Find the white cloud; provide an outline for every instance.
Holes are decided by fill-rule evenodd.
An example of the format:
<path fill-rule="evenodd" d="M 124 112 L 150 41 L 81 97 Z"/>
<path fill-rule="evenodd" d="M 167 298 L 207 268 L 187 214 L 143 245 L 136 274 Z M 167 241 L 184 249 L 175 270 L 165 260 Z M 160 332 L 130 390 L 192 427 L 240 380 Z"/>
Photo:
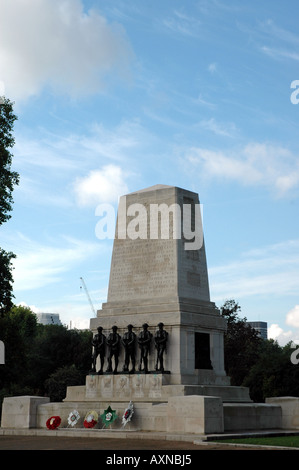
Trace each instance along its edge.
<path fill-rule="evenodd" d="M 287 313 L 285 323 L 293 328 L 292 330 L 288 329 L 283 329 L 279 324 L 275 323 L 268 325 L 268 339 L 272 339 L 277 341 L 281 347 L 292 341 L 294 344 L 299 342 L 299 305 L 294 305 L 296 306 Z"/>
<path fill-rule="evenodd" d="M 83 289 L 78 289 L 77 293 L 70 293 L 63 294 L 56 299 L 45 297 L 47 296 L 36 297 L 36 293 L 33 294 L 37 302 L 37 306 L 25 301 L 18 302 L 17 305 L 28 307 L 35 313 L 54 313 L 59 315 L 62 324 L 72 328 L 81 329 L 89 328 L 90 319 L 94 318 L 94 314 L 89 303 L 87 296 Z M 102 289 L 92 290 L 88 290 L 94 307 L 96 311 L 102 307 L 102 303 L 107 301 L 107 287 Z M 29 295 L 27 291 L 21 294 L 24 295 Z M 80 284 L 78 281 L 78 288 Z"/>
<path fill-rule="evenodd" d="M 69 271 L 74 268 L 77 264 L 98 253 L 101 248 L 99 244 L 78 240 L 68 237 L 64 237 L 60 246 L 42 244 L 18 234 L 15 238 L 14 243 L 18 246 L 17 253 L 17 257 L 13 262 L 14 268 L 14 290 L 15 292 L 37 289 L 59 281 L 63 273 Z"/>
<path fill-rule="evenodd" d="M 234 180 L 243 185 L 258 185 L 267 187 L 274 191 L 276 196 L 282 197 L 299 186 L 299 158 L 287 149 L 269 144 L 251 143 L 237 151 L 235 150 L 229 152 L 215 151 L 202 148 L 194 147 L 188 150 L 185 154 L 185 158 L 195 166 L 200 166 L 206 178 L 220 178 L 228 181 Z"/>
<path fill-rule="evenodd" d="M 81 144 L 85 149 L 95 154 L 96 155 L 116 161 L 123 161 L 124 157 L 128 158 L 127 153 L 129 149 L 130 155 L 134 149 L 143 145 L 145 141 L 150 139 L 149 133 L 140 125 L 138 121 L 128 121 L 124 120 L 117 127 L 110 130 L 106 128 L 101 124 L 96 124 L 93 128 L 92 138 L 88 137 L 84 137 L 78 140 L 77 144 Z"/>
<path fill-rule="evenodd" d="M 263 46 L 260 48 L 262 52 L 275 59 L 289 59 L 299 61 L 299 55 L 297 51 L 299 42 L 299 36 L 290 31 L 277 26 L 273 20 L 270 19 L 260 24 L 261 31 L 265 34 L 265 40 L 271 43 L 271 46 Z M 277 46 L 273 46 L 273 44 L 277 44 Z"/>
<path fill-rule="evenodd" d="M 202 94 L 199 94 L 198 98 L 194 99 L 194 103 L 201 105 L 206 106 L 211 109 L 212 109 L 216 108 L 216 104 L 213 103 L 203 98 Z"/>
<path fill-rule="evenodd" d="M 26 302 L 22 301 L 18 303 L 17 306 L 27 307 L 30 308 L 33 313 L 42 313 L 42 312 L 39 308 L 34 305 L 28 305 Z"/>
<path fill-rule="evenodd" d="M 295 307 L 288 312 L 286 318 L 286 324 L 299 328 L 299 305 L 295 305 Z"/>
<path fill-rule="evenodd" d="M 294 52 L 277 48 L 272 48 L 267 46 L 263 46 L 261 49 L 264 53 L 273 58 L 277 59 L 284 58 L 299 61 L 299 54 L 296 52 Z"/>
<path fill-rule="evenodd" d="M 277 324 L 271 324 L 268 328 L 268 339 L 273 339 L 277 341 L 282 347 L 294 338 L 294 334 L 291 330 L 287 331 L 285 331 Z"/>
<path fill-rule="evenodd" d="M 285 42 L 289 45 L 298 46 L 299 42 L 299 36 L 290 31 L 287 30 L 276 25 L 276 23 L 271 19 L 267 19 L 267 20 L 261 23 L 260 22 L 260 27 L 263 32 L 266 33 L 267 38 L 268 36 L 273 43 L 273 39 L 276 39 L 280 42 L 278 43 Z"/>
<path fill-rule="evenodd" d="M 39 310 L 44 313 L 55 313 L 59 314 L 59 317 L 62 324 L 71 328 L 82 329 L 88 329 L 90 322 L 90 318 L 95 317 L 89 306 L 87 302 L 64 302 L 63 300 L 52 304 L 47 303 Z"/>
<path fill-rule="evenodd" d="M 116 24 L 108 24 L 104 17 L 95 10 L 84 12 L 82 0 L 1 0 L 0 5 L 0 81 L 4 84 L 6 94 L 13 99 L 25 99 L 33 95 L 37 95 L 46 86 L 51 86 L 54 91 L 65 92 L 73 96 L 82 96 L 102 90 L 104 85 L 103 79 L 106 74 L 115 71 L 119 75 L 125 76 L 128 72 L 132 54 L 131 50 L 122 28 Z"/>
<path fill-rule="evenodd" d="M 90 320 L 86 318 L 76 317 L 72 319 L 69 324 L 70 328 L 75 329 L 89 329 L 90 327 Z"/>
<path fill-rule="evenodd" d="M 233 137 L 236 133 L 236 127 L 234 123 L 221 123 L 217 122 L 214 118 L 212 118 L 208 120 L 204 120 L 200 121 L 198 125 L 199 127 L 212 132 L 217 135 L 228 137 Z"/>
<path fill-rule="evenodd" d="M 62 172 L 68 172 L 76 170 L 77 166 L 76 155 L 77 157 L 76 146 L 76 142 L 73 142 L 73 139 L 68 136 L 61 137 L 59 136 L 37 136 L 33 139 L 22 135 L 18 135 L 16 141 L 14 148 L 14 159 L 18 168 L 33 168 L 35 173 L 38 168 L 46 170 L 47 174 L 51 171 L 55 171 L 58 169 Z M 77 140 L 79 140 L 79 136 L 77 136 Z M 80 149 L 82 153 L 82 145 Z"/>
<path fill-rule="evenodd" d="M 36 307 L 35 305 L 29 305 L 23 301 L 16 305 L 30 308 L 33 313 L 52 313 L 59 314 L 59 318 L 62 324 L 70 328 L 83 329 L 89 329 L 90 319 L 93 315 L 90 309 L 87 305 L 83 305 L 81 302 L 73 303 L 57 303 L 53 305 L 46 304 L 45 306 Z"/>
<path fill-rule="evenodd" d="M 163 26 L 172 32 L 182 34 L 182 35 L 195 38 L 200 36 L 201 30 L 201 22 L 193 16 L 187 15 L 182 11 L 176 10 L 173 12 L 173 16 L 169 17 L 163 21 Z"/>
<path fill-rule="evenodd" d="M 267 295 L 271 296 L 284 295 L 297 295 L 299 287 L 299 240 L 293 240 L 267 246 L 260 249 L 252 250 L 245 253 L 237 260 L 228 264 L 221 266 L 209 267 L 209 274 L 212 296 L 216 300 L 222 300 L 226 298 L 241 298 L 260 295 Z"/>
<path fill-rule="evenodd" d="M 32 310 L 37 313 L 43 312 L 46 313 L 59 313 L 62 324 L 67 325 L 68 327 L 80 329 L 89 328 L 90 319 L 94 317 L 94 313 L 92 310 L 85 292 L 83 288 L 81 288 L 75 293 L 67 293 L 56 299 L 43 297 L 38 302 L 38 307 L 33 305 L 29 305 Z M 107 287 L 94 290 L 89 290 L 89 294 L 95 311 L 102 308 L 102 302 L 106 302 L 107 298 Z M 22 305 L 27 306 L 26 302 L 21 302 Z M 80 284 L 78 283 L 78 288 Z"/>
<path fill-rule="evenodd" d="M 78 204 L 84 205 L 106 201 L 117 201 L 116 192 L 121 195 L 127 192 L 126 176 L 132 176 L 133 160 L 139 155 L 141 147 L 145 152 L 144 143 L 151 142 L 151 136 L 136 120 L 120 122 L 116 127 L 108 128 L 100 124 L 95 124 L 85 133 L 61 135 L 53 134 L 43 129 L 34 138 L 29 134 L 21 133 L 17 136 L 14 151 L 14 165 L 22 175 L 19 186 L 15 188 L 15 200 L 22 204 L 27 203 L 68 208 L 74 205 L 73 191 L 74 187 Z M 120 169 L 124 164 L 126 159 L 126 167 L 130 167 L 130 172 L 125 173 Z M 102 162 L 106 162 L 106 166 L 102 169 Z M 89 182 L 93 186 L 86 187 Z M 109 162 L 114 162 L 110 167 Z M 108 195 L 110 191 L 112 198 Z"/>
<path fill-rule="evenodd" d="M 210 63 L 208 67 L 208 71 L 212 74 L 214 74 L 217 70 L 217 65 L 214 61 L 214 63 Z"/>
<path fill-rule="evenodd" d="M 110 129 L 100 124 L 94 124 L 90 130 L 84 134 L 70 134 L 62 135 L 49 133 L 46 129 L 41 129 L 39 134 L 33 137 L 22 134 L 16 135 L 16 142 L 14 148 L 14 157 L 15 165 L 23 171 L 31 167 L 35 174 L 39 168 L 48 172 L 56 172 L 56 177 L 80 171 L 89 165 L 93 165 L 103 159 L 115 161 L 122 161 L 130 156 L 134 150 L 141 147 L 145 141 L 150 140 L 151 136 L 137 121 L 123 121 L 115 127 Z"/>
<path fill-rule="evenodd" d="M 128 193 L 128 188 L 125 179 L 125 175 L 122 169 L 118 166 L 112 164 L 103 167 L 101 170 L 93 170 L 89 172 L 88 176 L 77 179 L 74 185 L 74 189 L 78 205 L 82 207 L 92 205 L 96 205 L 103 202 L 108 203 L 117 202 L 118 198 L 124 194 Z"/>
<path fill-rule="evenodd" d="M 285 330 L 277 324 L 271 324 L 268 328 L 268 338 L 276 340 L 282 347 L 289 342 L 293 340 L 294 344 L 299 342 L 299 305 L 295 305 L 286 315 L 286 319 L 285 322 L 287 326 L 293 327 L 293 330 Z"/>
<path fill-rule="evenodd" d="M 31 177 L 27 177 L 23 173 L 19 185 L 15 188 L 14 197 L 15 202 L 25 205 L 32 204 L 32 203 L 45 206 L 55 206 L 60 208 L 68 208 L 72 206 L 72 202 L 65 190 L 65 188 L 61 189 L 59 188 L 57 179 L 54 183 L 38 177 L 38 174 Z M 53 191 L 53 187 L 57 187 L 55 191 Z"/>

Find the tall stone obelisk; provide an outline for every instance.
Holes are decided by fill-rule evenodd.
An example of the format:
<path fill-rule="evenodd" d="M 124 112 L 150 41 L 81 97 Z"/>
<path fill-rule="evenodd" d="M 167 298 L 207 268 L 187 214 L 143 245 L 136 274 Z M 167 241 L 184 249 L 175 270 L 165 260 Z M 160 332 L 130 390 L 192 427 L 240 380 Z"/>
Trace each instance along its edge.
<path fill-rule="evenodd" d="M 137 335 L 145 322 L 149 325 L 149 329 L 154 335 L 159 322 L 163 322 L 169 338 L 164 368 L 170 371 L 169 384 L 197 385 L 202 384 L 229 385 L 229 380 L 224 369 L 223 340 L 226 325 L 214 303 L 210 301 L 208 274 L 198 194 L 177 187 L 161 185 L 157 185 L 124 196 L 120 199 L 111 266 L 107 301 L 97 313 L 97 318 L 91 319 L 90 325 L 93 332 L 100 326 L 108 333 L 113 325 L 117 325 L 120 336 L 125 332 L 128 324 L 132 324 Z M 148 367 L 154 371 L 155 367 L 155 351 L 153 346 Z"/>
<path fill-rule="evenodd" d="M 113 251 L 108 294 L 108 302 L 117 302 L 138 301 L 148 299 L 169 298 L 191 298 L 201 301 L 210 301 L 206 258 L 201 223 L 201 219 L 197 220 L 199 227 L 195 232 L 195 208 L 200 209 L 197 195 L 188 191 L 169 186 L 158 185 L 153 187 L 133 193 L 122 198 L 119 205 L 119 214 Z M 196 240 L 191 241 L 186 238 L 186 234 Z M 197 211 L 197 219 L 201 213 Z"/>

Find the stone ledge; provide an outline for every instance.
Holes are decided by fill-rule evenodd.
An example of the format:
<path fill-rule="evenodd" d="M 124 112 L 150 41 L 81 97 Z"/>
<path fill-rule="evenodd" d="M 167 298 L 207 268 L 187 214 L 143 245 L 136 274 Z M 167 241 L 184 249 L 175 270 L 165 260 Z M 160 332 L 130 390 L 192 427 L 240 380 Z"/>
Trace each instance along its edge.
<path fill-rule="evenodd" d="M 37 416 L 37 410 L 40 405 L 48 403 L 51 400 L 47 397 L 29 396 L 18 396 L 14 397 L 5 397 L 3 401 L 2 410 L 1 427 L 28 428 L 35 428 L 37 424 L 36 420 Z"/>
<path fill-rule="evenodd" d="M 248 387 L 229 386 L 223 378 L 223 383 L 207 384 L 194 384 L 184 385 L 180 383 L 172 384 L 172 374 L 157 373 L 153 372 L 149 374 L 140 373 L 130 374 L 116 374 L 90 375 L 86 377 L 86 386 L 73 386 L 67 387 L 67 394 L 64 402 L 89 401 L 105 401 L 108 399 L 115 402 L 121 401 L 146 402 L 167 402 L 170 397 L 177 396 L 185 397 L 190 395 L 209 396 L 215 396 L 220 397 L 223 402 L 244 403 L 251 403 Z"/>
<path fill-rule="evenodd" d="M 238 431 L 256 429 L 277 429 L 282 428 L 282 411 L 280 406 L 261 403 L 245 403 L 247 404 L 223 403 L 224 427 L 225 431 Z"/>
<path fill-rule="evenodd" d="M 293 429 L 299 429 L 299 398 L 297 397 L 285 396 L 287 397 L 270 397 L 265 400 L 267 404 L 277 405 L 281 407 L 282 411 L 282 423 L 284 428 Z"/>

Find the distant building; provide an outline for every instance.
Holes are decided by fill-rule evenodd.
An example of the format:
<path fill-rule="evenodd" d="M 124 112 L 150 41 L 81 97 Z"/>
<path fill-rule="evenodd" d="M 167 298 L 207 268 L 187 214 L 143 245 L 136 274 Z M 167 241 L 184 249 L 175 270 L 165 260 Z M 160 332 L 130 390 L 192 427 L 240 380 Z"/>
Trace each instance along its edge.
<path fill-rule="evenodd" d="M 267 322 L 258 321 L 255 321 L 251 322 L 247 322 L 250 326 L 256 330 L 263 339 L 267 339 Z"/>
<path fill-rule="evenodd" d="M 60 325 L 62 324 L 59 317 L 59 314 L 51 313 L 38 313 L 36 314 L 38 323 L 40 323 L 44 325 L 51 324 Z"/>

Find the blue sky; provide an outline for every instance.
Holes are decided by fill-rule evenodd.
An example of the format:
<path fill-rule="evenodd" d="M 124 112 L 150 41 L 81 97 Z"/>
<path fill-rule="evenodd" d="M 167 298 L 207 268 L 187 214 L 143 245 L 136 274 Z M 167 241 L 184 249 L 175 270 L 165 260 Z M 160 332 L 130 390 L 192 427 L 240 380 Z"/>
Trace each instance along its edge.
<path fill-rule="evenodd" d="M 112 246 L 112 240 L 99 240 L 95 235 L 97 205 L 104 202 L 116 205 L 120 195 L 156 184 L 174 185 L 197 192 L 203 205 L 203 221 L 212 300 L 220 307 L 226 299 L 234 298 L 242 307 L 242 314 L 250 321 L 268 321 L 269 333 L 281 343 L 299 339 L 299 237 L 298 208 L 299 186 L 299 104 L 291 101 L 291 83 L 299 78 L 299 40 L 298 25 L 299 5 L 297 1 L 177 0 L 0 0 L 0 93 L 15 102 L 15 111 L 19 118 L 15 126 L 14 169 L 20 173 L 20 185 L 14 190 L 14 206 L 11 220 L 1 227 L 0 246 L 17 254 L 14 273 L 15 302 L 27 304 L 37 311 L 59 313 L 63 323 L 85 328 L 93 315 L 85 293 L 80 287 L 80 276 L 84 278 L 95 308 L 106 301 Z"/>

